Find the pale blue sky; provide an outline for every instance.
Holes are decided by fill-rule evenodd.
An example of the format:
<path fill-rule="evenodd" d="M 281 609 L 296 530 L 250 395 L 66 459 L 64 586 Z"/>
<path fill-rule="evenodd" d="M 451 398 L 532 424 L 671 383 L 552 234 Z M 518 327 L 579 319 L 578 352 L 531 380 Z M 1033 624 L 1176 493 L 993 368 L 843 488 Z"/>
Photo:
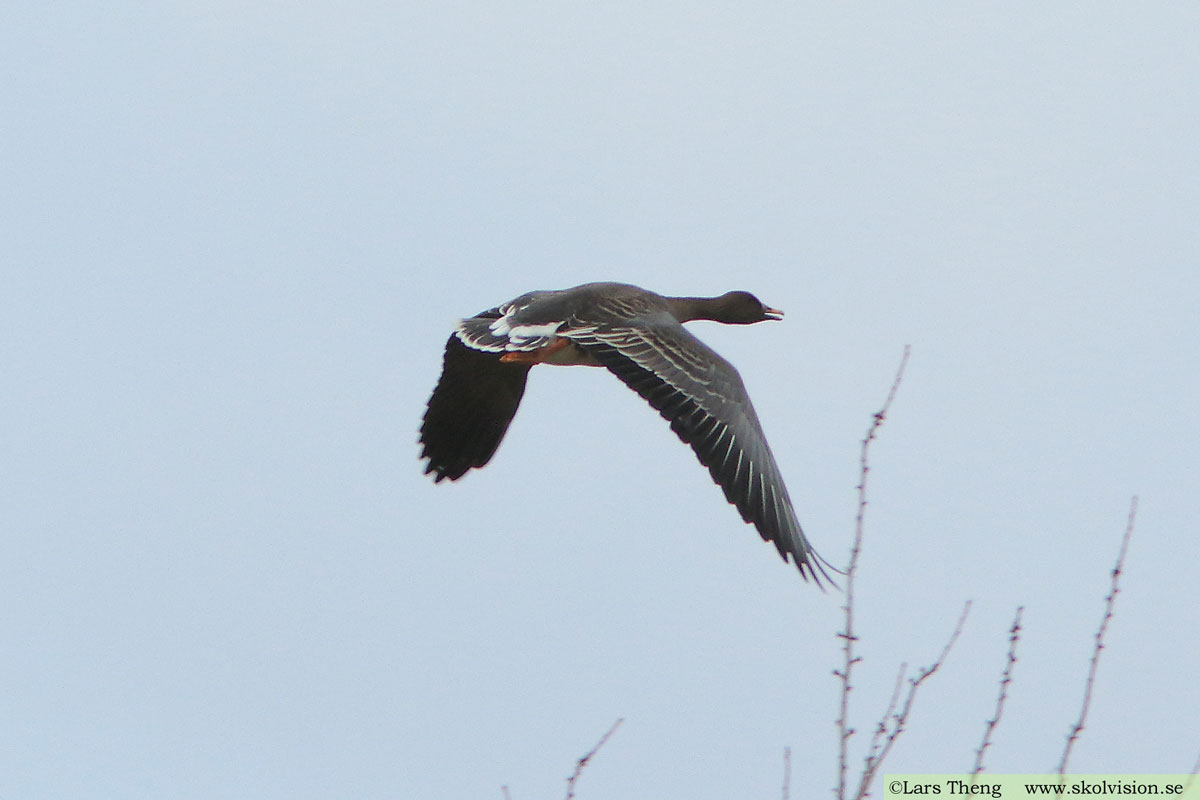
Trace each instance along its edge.
<path fill-rule="evenodd" d="M 828 559 L 844 563 L 852 534 L 859 439 L 884 397 L 904 344 L 914 347 L 907 378 L 876 448 L 858 621 L 863 657 L 853 713 L 865 732 L 887 700 L 898 662 L 929 663 L 968 597 L 975 606 L 957 650 L 924 694 L 890 771 L 967 770 L 994 699 L 1014 607 L 1027 607 L 1011 701 L 987 762 L 994 772 L 1049 771 L 1078 710 L 1089 653 L 1131 495 L 1142 505 L 1088 727 L 1071 763 L 1080 772 L 1186 772 L 1199 751 L 1200 477 L 1197 473 L 1200 256 L 1200 8 L 1189 4 L 686 4 L 132 3 L 10 3 L 0 14 L 0 264 L 0 452 L 0 798 L 399 798 L 560 797 L 573 764 L 619 716 L 627 720 L 580 780 L 579 798 L 778 797 L 784 746 L 793 748 L 793 797 L 823 797 L 834 780 L 838 595 L 817 592 L 740 521 L 692 455 L 642 401 L 601 370 L 539 368 L 494 464 L 454 485 L 433 485 L 417 463 L 416 430 L 454 320 L 533 289 L 619 279 L 672 295 L 747 289 L 788 313 L 785 323 L 692 329 L 742 370 L 809 537 Z"/>

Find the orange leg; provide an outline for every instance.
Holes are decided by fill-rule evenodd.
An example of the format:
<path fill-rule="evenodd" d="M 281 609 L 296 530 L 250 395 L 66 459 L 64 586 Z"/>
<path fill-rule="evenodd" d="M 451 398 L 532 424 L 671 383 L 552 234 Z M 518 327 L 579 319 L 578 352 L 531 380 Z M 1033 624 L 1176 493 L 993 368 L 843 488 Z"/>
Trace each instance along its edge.
<path fill-rule="evenodd" d="M 505 363 L 528 364 L 537 364 L 544 361 L 555 353 L 569 346 L 571 340 L 560 338 L 555 340 L 550 344 L 533 351 L 518 351 L 508 352 L 501 356 L 499 360 Z"/>

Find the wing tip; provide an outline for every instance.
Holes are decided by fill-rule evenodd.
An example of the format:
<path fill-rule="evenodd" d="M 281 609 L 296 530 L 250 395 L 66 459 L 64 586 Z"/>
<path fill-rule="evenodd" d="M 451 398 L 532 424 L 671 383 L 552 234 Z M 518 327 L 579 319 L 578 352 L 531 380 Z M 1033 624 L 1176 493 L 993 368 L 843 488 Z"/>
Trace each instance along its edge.
<path fill-rule="evenodd" d="M 829 563 L 814 552 L 810 552 L 811 558 L 806 558 L 804 564 L 809 572 L 806 576 L 803 567 L 800 571 L 805 580 L 810 580 L 823 592 L 827 592 L 826 584 L 839 592 L 843 590 L 840 584 L 829 574 L 829 570 L 841 575 L 846 574 Z"/>

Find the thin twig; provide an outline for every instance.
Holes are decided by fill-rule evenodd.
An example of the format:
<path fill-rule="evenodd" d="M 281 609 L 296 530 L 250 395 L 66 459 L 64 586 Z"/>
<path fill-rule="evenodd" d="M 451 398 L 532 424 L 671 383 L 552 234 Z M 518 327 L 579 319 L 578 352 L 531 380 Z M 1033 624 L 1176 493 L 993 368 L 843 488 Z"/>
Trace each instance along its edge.
<path fill-rule="evenodd" d="M 953 632 L 939 655 L 933 664 L 919 671 L 915 678 L 909 678 L 909 687 L 901 711 L 892 715 L 890 724 L 891 728 L 882 747 L 877 756 L 866 758 L 858 789 L 854 797 L 859 800 L 868 796 L 870 782 L 878 771 L 896 740 L 904 730 L 913 707 L 920 685 L 941 667 L 953 646 L 961 634 L 971 607 L 971 601 L 967 601 L 964 606 Z"/>
<path fill-rule="evenodd" d="M 575 797 L 574 791 L 574 787 L 584 768 L 617 729 L 623 722 L 623 718 L 618 718 L 616 721 L 591 750 L 577 761 L 575 769 L 573 773 L 567 780 L 567 789 L 566 800 L 570 800 Z"/>
<path fill-rule="evenodd" d="M 1200 771 L 1200 753 L 1197 757 L 1189 774 L 1189 778 L 1184 787 L 1183 795 L 1187 796 Z"/>
<path fill-rule="evenodd" d="M 860 476 L 854 540 L 846 573 L 846 593 L 843 607 L 844 617 L 844 629 L 838 635 L 843 641 L 843 664 L 841 669 L 833 672 L 841 684 L 839 715 L 836 721 L 839 741 L 839 772 L 836 793 L 837 800 L 845 800 L 848 763 L 848 742 L 856 731 L 849 725 L 848 714 L 849 697 L 852 689 L 851 674 L 854 665 L 862 659 L 855 655 L 853 643 L 857 640 L 854 630 L 854 593 L 856 572 L 862 545 L 865 513 L 867 502 L 866 488 L 869 469 L 868 457 L 870 445 L 884 421 L 898 390 L 911 350 L 910 346 L 906 345 L 894 379 L 882 408 L 875 414 L 861 445 L 860 456 Z"/>
<path fill-rule="evenodd" d="M 894 687 L 885 711 L 880 717 L 873 733 L 865 763 L 870 764 L 874 758 L 878 757 L 884 743 L 885 737 L 888 732 L 887 722 L 894 717 L 901 690 L 907 671 L 908 662 L 902 662 L 898 670 Z"/>
<path fill-rule="evenodd" d="M 782 800 L 789 800 L 790 792 L 791 762 L 791 747 L 784 747 L 784 776 L 782 788 Z"/>
<path fill-rule="evenodd" d="M 1113 615 L 1116 598 L 1119 592 L 1119 581 L 1135 522 L 1138 499 L 1135 495 L 1131 501 L 1127 523 L 1114 569 L 1109 593 L 1105 599 L 1105 612 L 1095 637 L 1095 644 L 1091 658 L 1080 715 L 1071 728 L 1062 756 L 1057 768 L 1057 774 L 1060 778 L 1064 776 L 1072 749 L 1084 728 L 1090 706 L 1100 655 L 1104 647 L 1104 638 Z"/>
<path fill-rule="evenodd" d="M 1005 666 L 1003 670 L 999 686 L 999 693 L 994 712 L 991 718 L 986 721 L 984 733 L 980 746 L 976 751 L 976 758 L 971 775 L 974 780 L 984 769 L 983 760 L 986 751 L 992 744 L 992 737 L 1001 718 L 1007 698 L 1008 687 L 1011 682 L 1014 665 L 1017 661 L 1016 650 L 1020 636 L 1023 607 L 1018 607 L 1010 629 L 1009 644 Z"/>

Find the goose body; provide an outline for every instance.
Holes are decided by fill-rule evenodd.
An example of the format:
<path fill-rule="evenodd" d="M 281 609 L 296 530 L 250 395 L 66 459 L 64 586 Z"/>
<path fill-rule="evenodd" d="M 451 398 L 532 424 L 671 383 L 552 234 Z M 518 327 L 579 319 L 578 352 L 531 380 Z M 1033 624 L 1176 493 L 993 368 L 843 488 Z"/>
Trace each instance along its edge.
<path fill-rule="evenodd" d="M 824 562 L 804 536 L 778 468 L 737 369 L 685 329 L 682 323 L 702 319 L 740 325 L 782 318 L 782 312 L 769 308 L 748 292 L 732 292 L 713 298 L 663 296 L 625 283 L 591 283 L 564 290 L 531 292 L 460 322 L 446 344 L 442 375 L 429 401 L 420 432 L 421 455 L 436 480 L 457 480 L 472 468 L 484 466 L 495 453 L 519 405 L 530 369 L 536 364 L 602 366 L 610 371 L 659 411 L 682 441 L 690 446 L 746 522 L 754 524 L 763 539 L 774 543 L 784 561 L 791 560 L 806 579 L 829 578 Z"/>

